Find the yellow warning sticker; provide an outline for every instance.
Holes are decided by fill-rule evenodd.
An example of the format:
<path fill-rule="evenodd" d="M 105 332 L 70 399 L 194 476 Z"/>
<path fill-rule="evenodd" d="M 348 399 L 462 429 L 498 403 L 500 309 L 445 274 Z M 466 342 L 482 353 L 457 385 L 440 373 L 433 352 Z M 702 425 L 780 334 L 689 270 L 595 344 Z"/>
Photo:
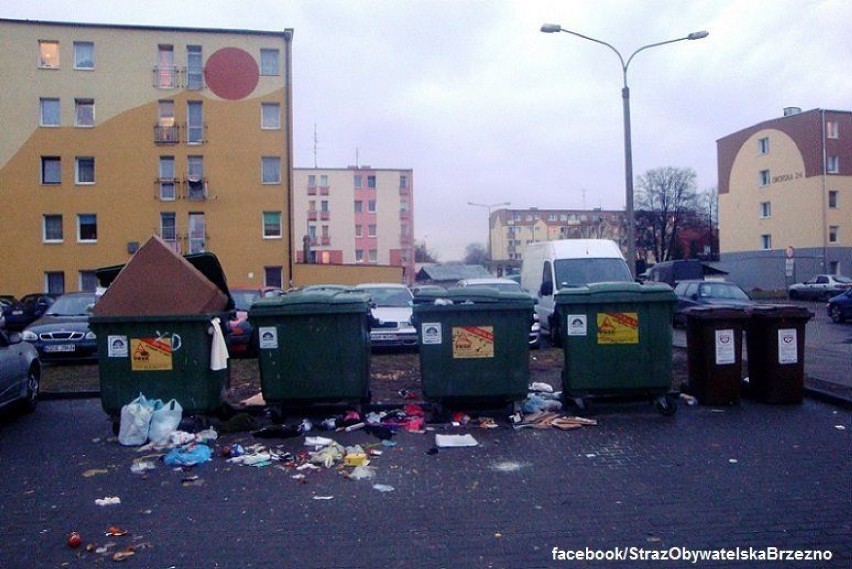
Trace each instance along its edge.
<path fill-rule="evenodd" d="M 619 312 L 617 313 L 597 313 L 597 338 L 598 344 L 639 344 L 638 314 L 635 312 Z"/>
<path fill-rule="evenodd" d="M 134 371 L 151 371 L 172 370 L 172 346 L 169 338 L 130 338 L 131 356 L 131 369 Z"/>
<path fill-rule="evenodd" d="M 494 358 L 494 335 L 492 326 L 466 326 L 464 327 L 452 327 L 452 335 L 453 359 L 479 358 Z"/>

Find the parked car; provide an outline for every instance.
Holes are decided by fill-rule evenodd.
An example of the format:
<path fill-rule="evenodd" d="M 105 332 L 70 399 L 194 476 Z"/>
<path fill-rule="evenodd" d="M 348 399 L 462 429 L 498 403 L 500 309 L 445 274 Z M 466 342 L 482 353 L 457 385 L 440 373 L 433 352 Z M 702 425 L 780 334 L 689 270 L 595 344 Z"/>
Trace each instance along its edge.
<path fill-rule="evenodd" d="M 32 412 L 36 409 L 42 373 L 42 368 L 37 351 L 31 344 L 22 341 L 21 334 L 14 332 L 10 334 L 0 331 L 0 408 L 7 408 L 11 406 L 16 406 L 24 412 Z"/>
<path fill-rule="evenodd" d="M 41 361 L 64 361 L 97 360 L 97 342 L 95 334 L 89 329 L 89 319 L 97 298 L 95 293 L 78 292 L 76 293 L 67 293 L 59 297 L 43 316 L 28 326 L 22 333 L 22 338 L 36 347 Z"/>
<path fill-rule="evenodd" d="M 457 287 L 485 287 L 503 291 L 529 294 L 521 287 L 520 283 L 514 280 L 506 278 L 471 278 L 458 281 Z M 533 311 L 533 322 L 531 326 L 529 337 L 529 345 L 534 348 L 538 347 L 540 343 L 540 324 L 538 312 Z"/>
<path fill-rule="evenodd" d="M 677 300 L 673 321 L 674 325 L 685 325 L 686 321 L 685 310 L 694 306 L 706 306 L 704 305 L 735 307 L 752 307 L 755 303 L 744 290 L 734 283 L 725 281 L 703 280 L 685 280 L 679 282 L 674 290 Z"/>
<path fill-rule="evenodd" d="M 284 295 L 286 291 L 277 287 L 265 287 L 257 288 L 240 287 L 228 289 L 235 304 L 235 309 L 228 323 L 229 331 L 227 340 L 230 357 L 254 357 L 256 353 L 256 345 L 253 338 L 253 328 L 248 318 L 248 312 L 252 304 L 259 299 Z"/>
<path fill-rule="evenodd" d="M 830 298 L 826 306 L 827 312 L 833 321 L 837 323 L 841 323 L 848 319 L 852 321 L 852 288 L 851 288 L 840 294 Z"/>
<path fill-rule="evenodd" d="M 788 289 L 788 295 L 791 300 L 795 300 L 799 299 L 826 300 L 848 289 L 852 288 L 852 278 L 839 275 L 821 274 L 803 282 L 790 285 Z"/>
<path fill-rule="evenodd" d="M 6 325 L 6 320 L 7 314 L 11 313 L 20 303 L 16 297 L 9 295 L 0 295 L 0 329 L 5 329 Z"/>
<path fill-rule="evenodd" d="M 28 325 L 42 316 L 55 301 L 58 295 L 43 293 L 32 293 L 24 296 L 9 307 L 8 312 L 5 316 L 7 330 L 14 331 L 19 331 L 24 329 Z"/>
<path fill-rule="evenodd" d="M 412 323 L 412 311 L 413 294 L 406 285 L 391 283 L 365 283 L 356 285 L 355 289 L 370 294 L 371 311 L 373 322 L 370 333 L 371 347 L 412 347 L 417 345 L 417 332 Z"/>

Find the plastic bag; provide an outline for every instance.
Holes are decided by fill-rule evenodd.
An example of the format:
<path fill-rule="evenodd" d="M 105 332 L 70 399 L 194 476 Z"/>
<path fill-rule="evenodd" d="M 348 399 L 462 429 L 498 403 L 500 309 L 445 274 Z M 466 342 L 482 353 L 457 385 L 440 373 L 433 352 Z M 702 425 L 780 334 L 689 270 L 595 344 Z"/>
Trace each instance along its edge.
<path fill-rule="evenodd" d="M 167 443 L 172 432 L 176 430 L 182 419 L 182 406 L 174 399 L 173 399 L 153 412 L 151 419 L 148 437 L 151 443 L 158 445 Z"/>
<path fill-rule="evenodd" d="M 204 444 L 194 444 L 173 449 L 163 459 L 166 465 L 173 466 L 192 466 L 206 462 L 212 459 L 212 449 L 208 446 Z"/>
<path fill-rule="evenodd" d="M 123 406 L 121 412 L 119 433 L 118 438 L 120 444 L 127 446 L 138 446 L 147 443 L 152 415 L 159 400 L 153 401 L 148 401 L 141 392 L 138 397 L 129 403 Z"/>

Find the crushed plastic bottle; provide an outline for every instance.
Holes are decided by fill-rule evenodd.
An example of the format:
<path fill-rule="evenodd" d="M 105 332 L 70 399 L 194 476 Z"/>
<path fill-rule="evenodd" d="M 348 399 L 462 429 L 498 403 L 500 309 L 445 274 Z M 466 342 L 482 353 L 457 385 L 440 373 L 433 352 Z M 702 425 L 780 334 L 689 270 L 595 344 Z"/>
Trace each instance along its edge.
<path fill-rule="evenodd" d="M 390 492 L 395 490 L 396 489 L 392 486 L 384 484 L 374 484 L 372 488 L 378 491 L 383 492 Z"/>

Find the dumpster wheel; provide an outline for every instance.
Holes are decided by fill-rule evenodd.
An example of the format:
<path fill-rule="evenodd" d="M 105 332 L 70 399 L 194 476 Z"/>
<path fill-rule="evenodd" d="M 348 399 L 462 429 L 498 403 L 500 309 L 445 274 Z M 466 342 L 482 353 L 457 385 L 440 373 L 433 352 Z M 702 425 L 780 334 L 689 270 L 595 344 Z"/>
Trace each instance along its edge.
<path fill-rule="evenodd" d="M 676 395 L 670 393 L 659 397 L 654 400 L 654 410 L 664 416 L 669 417 L 674 415 L 677 410 L 678 399 Z"/>

